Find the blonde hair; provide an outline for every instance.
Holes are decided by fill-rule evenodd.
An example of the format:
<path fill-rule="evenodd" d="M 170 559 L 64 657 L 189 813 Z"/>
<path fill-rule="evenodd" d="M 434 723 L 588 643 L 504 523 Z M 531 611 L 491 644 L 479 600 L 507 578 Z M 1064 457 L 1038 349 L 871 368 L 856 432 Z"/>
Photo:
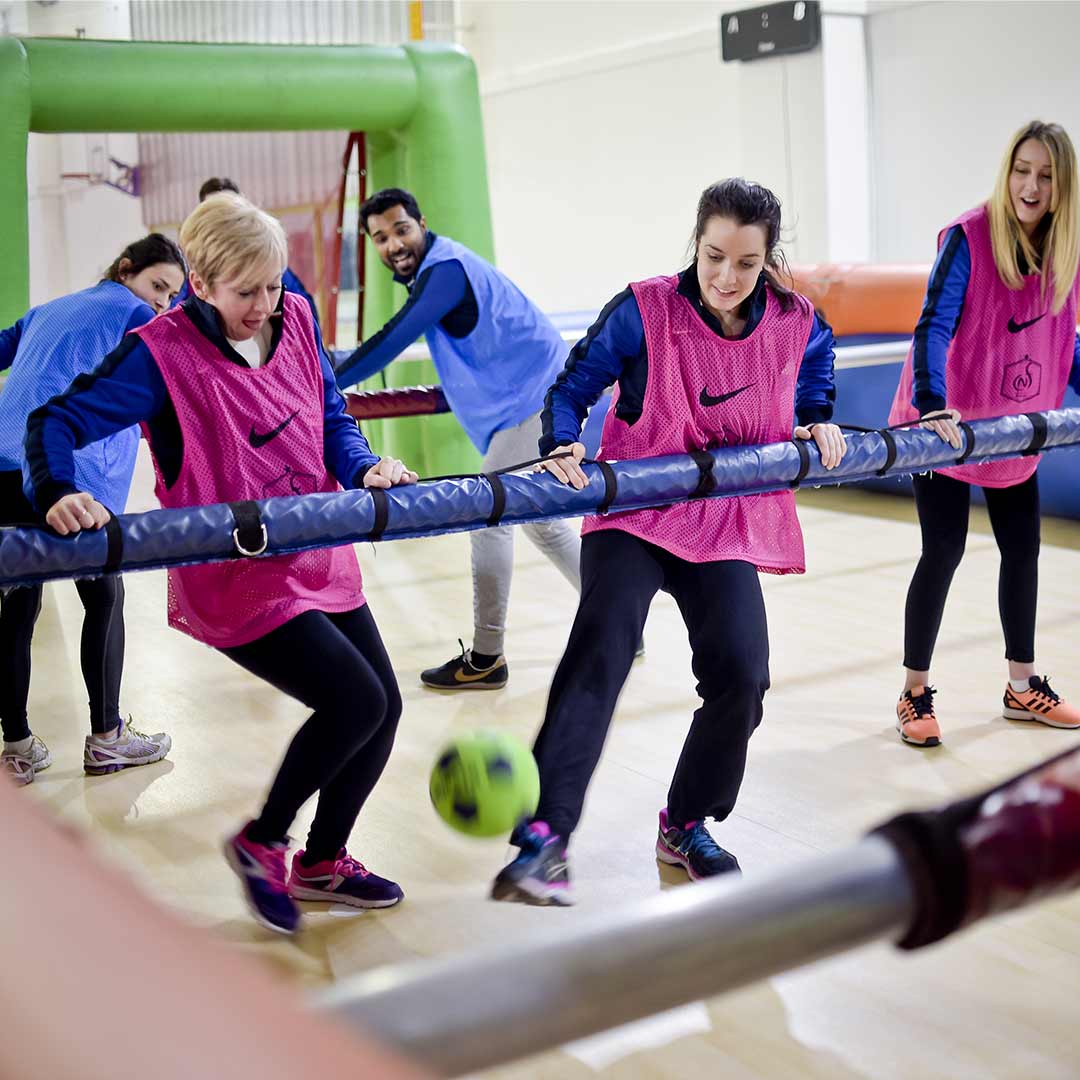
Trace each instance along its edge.
<path fill-rule="evenodd" d="M 1080 262 L 1080 223 L 1078 219 L 1077 160 L 1073 144 L 1064 129 L 1058 124 L 1032 121 L 1014 133 L 1003 157 L 993 192 L 987 204 L 994 261 L 1001 281 L 1012 289 L 1020 289 L 1023 284 L 1018 254 L 1022 253 L 1030 273 L 1039 268 L 1042 280 L 1042 294 L 1045 299 L 1048 282 L 1053 286 L 1052 312 L 1057 313 L 1063 307 L 1074 284 Z M 1009 191 L 1009 182 L 1018 149 L 1027 139 L 1036 139 L 1046 148 L 1051 160 L 1052 187 L 1049 211 L 1043 221 L 1050 220 L 1041 241 L 1041 250 L 1037 250 L 1018 220 Z"/>
<path fill-rule="evenodd" d="M 209 289 L 217 280 L 238 280 L 242 284 L 256 284 L 254 277 L 273 259 L 283 271 L 287 261 L 287 241 L 281 223 L 237 193 L 223 192 L 206 197 L 180 226 L 179 241 L 190 266 Z"/>

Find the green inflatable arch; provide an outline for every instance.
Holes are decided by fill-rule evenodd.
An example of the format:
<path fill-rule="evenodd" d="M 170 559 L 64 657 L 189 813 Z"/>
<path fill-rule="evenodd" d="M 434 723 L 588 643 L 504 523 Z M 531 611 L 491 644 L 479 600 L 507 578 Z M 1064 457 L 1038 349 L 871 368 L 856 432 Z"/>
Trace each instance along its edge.
<path fill-rule="evenodd" d="M 401 185 L 413 191 L 430 222 L 490 260 L 494 257 L 480 107 L 475 68 L 470 57 L 457 47 L 419 43 L 399 47 L 218 45 L 99 41 L 0 37 L 0 327 L 12 324 L 27 309 L 29 252 L 26 169 L 28 132 L 168 132 L 357 129 L 367 133 L 369 189 Z M 364 427 L 377 450 L 398 456 L 428 473 L 474 470 L 479 457 L 452 416 L 373 422 Z M 367 244 L 366 326 L 379 326 L 391 316 L 403 297 Z M 430 361 L 398 361 L 387 370 L 387 385 L 402 386 L 434 381 Z"/>

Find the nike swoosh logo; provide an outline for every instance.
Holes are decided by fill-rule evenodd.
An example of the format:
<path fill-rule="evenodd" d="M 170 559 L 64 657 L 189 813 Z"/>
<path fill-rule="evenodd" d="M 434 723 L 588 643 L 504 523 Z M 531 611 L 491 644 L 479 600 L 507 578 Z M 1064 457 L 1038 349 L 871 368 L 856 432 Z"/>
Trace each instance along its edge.
<path fill-rule="evenodd" d="M 1040 321 L 1045 316 L 1045 312 L 1035 318 L 1018 324 L 1012 316 L 1008 321 L 1007 328 L 1010 333 L 1018 333 Z"/>
<path fill-rule="evenodd" d="M 473 675 L 465 674 L 461 669 L 457 669 L 454 674 L 455 680 L 460 683 L 470 683 L 482 679 L 491 674 L 491 670 L 486 670 Z"/>
<path fill-rule="evenodd" d="M 269 432 L 262 434 L 256 432 L 254 425 L 250 428 L 249 437 L 250 445 L 254 448 L 260 448 L 279 435 L 298 414 L 297 410 Z"/>
<path fill-rule="evenodd" d="M 747 385 L 729 392 L 714 396 L 709 394 L 707 388 L 703 387 L 700 393 L 699 398 L 700 404 L 705 407 L 714 406 L 729 400 L 748 389 L 755 384 L 747 384 Z"/>

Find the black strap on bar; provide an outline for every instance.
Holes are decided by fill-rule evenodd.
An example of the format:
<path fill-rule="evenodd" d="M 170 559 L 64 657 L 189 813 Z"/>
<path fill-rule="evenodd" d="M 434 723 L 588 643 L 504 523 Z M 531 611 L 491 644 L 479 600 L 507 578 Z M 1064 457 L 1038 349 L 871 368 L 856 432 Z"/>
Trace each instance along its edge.
<path fill-rule="evenodd" d="M 965 437 L 965 447 L 961 455 L 956 459 L 956 464 L 964 464 L 971 455 L 974 450 L 976 441 L 976 435 L 974 430 L 968 422 L 964 421 L 960 421 L 958 425 L 963 432 Z"/>
<path fill-rule="evenodd" d="M 886 459 L 882 468 L 877 471 L 876 475 L 884 477 L 894 464 L 897 456 L 897 445 L 894 437 L 889 429 L 880 429 L 876 432 L 881 436 L 886 446 Z"/>
<path fill-rule="evenodd" d="M 694 450 L 689 452 L 699 471 L 699 481 L 694 491 L 690 493 L 689 498 L 701 498 L 710 494 L 716 487 L 716 482 L 713 470 L 715 459 L 708 451 L 700 450 Z"/>
<path fill-rule="evenodd" d="M 519 471 L 539 464 L 547 460 L 557 460 L 572 457 L 571 453 L 568 451 L 557 454 L 553 453 L 545 457 L 537 458 L 496 469 L 494 474 L 501 475 Z M 459 474 L 448 474 L 421 478 L 420 483 L 430 483 L 445 480 L 470 479 L 480 476 L 489 477 L 493 473 L 463 473 Z"/>
<path fill-rule="evenodd" d="M 1024 414 L 1032 424 L 1034 430 L 1031 441 L 1026 449 L 1022 452 L 1022 456 L 1027 456 L 1037 454 L 1045 444 L 1048 434 L 1048 429 L 1045 415 L 1039 412 L 1033 412 Z"/>
<path fill-rule="evenodd" d="M 609 463 L 602 460 L 596 460 L 592 462 L 598 466 L 603 476 L 605 487 L 605 492 L 602 500 L 597 509 L 597 513 L 602 515 L 607 513 L 617 495 L 617 478 Z"/>
<path fill-rule="evenodd" d="M 506 498 L 505 487 L 498 472 L 483 473 L 483 475 L 490 485 L 492 490 L 493 502 L 492 509 L 486 523 L 490 527 L 498 525 L 505 510 Z"/>
<path fill-rule="evenodd" d="M 891 432 L 918 425 L 928 421 L 946 419 L 951 419 L 951 413 L 944 411 L 940 412 L 929 413 L 915 419 L 905 421 L 886 427 L 865 427 L 857 425 L 841 423 L 836 422 L 836 426 L 840 427 L 841 429 L 865 434 Z"/>
<path fill-rule="evenodd" d="M 107 541 L 107 554 L 103 569 L 105 573 L 117 573 L 120 569 L 123 556 L 123 534 L 118 521 L 115 515 L 111 515 L 104 525 Z"/>
<path fill-rule="evenodd" d="M 265 551 L 268 540 L 266 528 L 262 521 L 257 503 L 249 500 L 228 503 L 235 525 L 232 535 L 235 554 L 242 557 L 251 557 L 260 555 Z"/>
<path fill-rule="evenodd" d="M 385 489 L 373 488 L 367 489 L 372 497 L 374 509 L 374 519 L 373 526 L 368 535 L 369 539 L 374 542 L 381 539 L 388 522 L 389 510 L 389 504 Z"/>
<path fill-rule="evenodd" d="M 795 438 L 791 440 L 798 452 L 800 459 L 800 465 L 796 477 L 792 480 L 790 485 L 793 490 L 797 490 L 808 473 L 810 465 L 810 457 L 807 445 L 805 440 Z"/>
<path fill-rule="evenodd" d="M 951 419 L 952 414 L 946 410 L 927 414 L 917 419 L 903 422 L 884 428 L 868 428 L 846 424 L 838 424 L 842 429 L 863 433 L 877 433 L 885 440 L 887 448 L 886 465 L 875 474 L 883 477 L 895 462 L 897 451 L 896 444 L 890 433 L 928 421 L 943 419 Z M 1045 418 L 1039 413 L 1027 414 L 1035 429 L 1035 436 L 1024 454 L 1036 453 L 1045 441 L 1046 435 Z M 976 440 L 974 429 L 966 421 L 958 421 L 958 426 L 965 434 L 965 447 L 955 464 L 964 464 L 974 451 Z M 1043 432 L 1041 441 L 1037 441 L 1040 424 Z"/>

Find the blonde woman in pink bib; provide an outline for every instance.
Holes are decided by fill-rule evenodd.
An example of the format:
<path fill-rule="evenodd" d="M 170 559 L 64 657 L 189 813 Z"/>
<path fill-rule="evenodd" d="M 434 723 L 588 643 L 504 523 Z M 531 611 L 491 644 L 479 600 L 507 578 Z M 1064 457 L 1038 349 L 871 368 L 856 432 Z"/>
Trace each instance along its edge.
<path fill-rule="evenodd" d="M 345 407 L 307 302 L 281 288 L 288 247 L 281 224 L 237 194 L 207 197 L 183 224 L 179 237 L 190 267 L 191 297 L 132 333 L 94 371 L 30 416 L 27 454 L 35 504 L 61 535 L 103 526 L 109 511 L 75 483 L 73 450 L 139 422 L 153 454 L 158 498 L 163 507 L 174 508 L 411 483 L 418 478 L 399 461 L 374 454 Z M 225 852 L 257 920 L 274 931 L 291 935 L 302 925 L 296 900 L 332 901 L 368 908 L 392 906 L 404 897 L 400 886 L 371 872 L 345 850 L 355 822 L 389 757 L 402 707 L 396 677 L 365 598 L 355 551 L 345 546 L 265 558 L 178 567 L 168 570 L 168 623 L 314 710 L 288 746 L 259 814 L 226 841 Z M 306 843 L 287 869 L 288 831 L 303 804 L 318 792 L 318 804 Z"/>
<path fill-rule="evenodd" d="M 1067 385 L 1080 391 L 1080 338 L 1077 334 L 1077 274 L 1080 252 L 1076 154 L 1067 133 L 1058 125 L 1034 121 L 1019 129 L 1009 141 L 990 200 L 960 216 L 942 230 L 924 305 L 890 414 L 890 424 L 925 418 L 923 423 L 958 450 L 964 445 L 959 421 L 1061 408 Z M 1080 728 L 1080 710 L 1063 700 L 1036 668 L 1034 647 L 1040 531 L 1037 455 L 1005 461 L 944 468 L 912 480 L 922 533 L 922 555 L 909 589 L 905 614 L 905 686 L 896 708 L 896 727 L 903 742 L 920 747 L 938 746 L 942 740 L 930 678 L 931 659 L 952 577 L 964 554 L 972 484 L 982 486 L 1001 561 L 997 596 L 1009 671 L 1003 701 L 1004 718 L 1034 721 L 1060 728 Z"/>

